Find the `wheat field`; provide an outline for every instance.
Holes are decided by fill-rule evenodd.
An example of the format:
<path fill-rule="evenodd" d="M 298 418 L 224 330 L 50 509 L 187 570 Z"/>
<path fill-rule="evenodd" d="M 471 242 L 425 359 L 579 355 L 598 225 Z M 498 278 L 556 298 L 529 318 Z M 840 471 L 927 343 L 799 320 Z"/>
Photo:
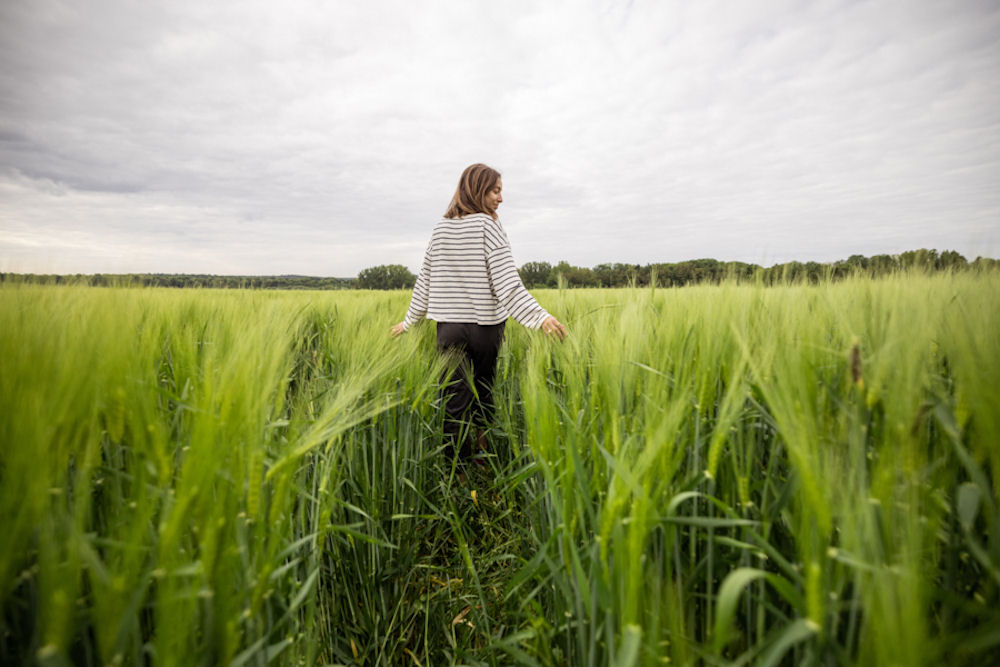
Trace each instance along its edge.
<path fill-rule="evenodd" d="M 773 286 L 734 282 L 671 289 L 539 290 L 535 296 L 572 331 L 562 344 L 510 323 L 500 357 L 487 469 L 459 467 L 443 453 L 439 383 L 445 368 L 435 352 L 432 322 L 394 341 L 387 330 L 406 310 L 405 292 L 296 292 L 0 285 L 0 606 L 0 663 L 53 665 L 718 665 L 981 665 L 1000 660 L 1000 276 L 972 272 Z"/>

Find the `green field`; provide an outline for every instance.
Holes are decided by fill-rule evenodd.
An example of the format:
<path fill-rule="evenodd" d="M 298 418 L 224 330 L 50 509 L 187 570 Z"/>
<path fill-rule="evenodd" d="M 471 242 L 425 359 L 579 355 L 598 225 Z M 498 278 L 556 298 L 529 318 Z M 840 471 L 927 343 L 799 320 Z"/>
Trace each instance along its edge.
<path fill-rule="evenodd" d="M 387 332 L 404 314 L 409 293 L 228 291 L 4 285 L 0 289 L 0 663 L 60 665 L 471 664 L 579 665 L 740 664 L 983 665 L 1000 661 L 1000 276 L 970 272 L 773 287 L 731 284 L 664 289 L 538 291 L 535 296 L 572 331 L 562 345 L 510 323 L 498 371 L 498 412 L 487 470 L 472 469 L 464 478 L 443 455 L 433 326 L 425 324 L 396 341 Z"/>

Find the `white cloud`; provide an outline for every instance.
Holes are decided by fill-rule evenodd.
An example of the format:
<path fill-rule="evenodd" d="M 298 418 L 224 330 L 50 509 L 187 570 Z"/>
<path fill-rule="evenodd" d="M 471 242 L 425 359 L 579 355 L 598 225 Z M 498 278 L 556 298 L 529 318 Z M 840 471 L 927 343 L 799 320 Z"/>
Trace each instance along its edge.
<path fill-rule="evenodd" d="M 291 3 L 89 3 L 17 0 L 0 7 L 0 268 L 7 270 L 354 274 L 367 265 L 398 262 L 417 268 L 430 228 L 445 207 L 463 166 L 482 160 L 503 170 L 506 200 L 501 212 L 518 261 L 568 259 L 574 263 L 674 261 L 701 256 L 751 261 L 826 260 L 922 247 L 953 248 L 970 256 L 1000 253 L 1000 167 L 999 10 L 994 3 L 782 2 L 488 3 L 299 2 Z"/>

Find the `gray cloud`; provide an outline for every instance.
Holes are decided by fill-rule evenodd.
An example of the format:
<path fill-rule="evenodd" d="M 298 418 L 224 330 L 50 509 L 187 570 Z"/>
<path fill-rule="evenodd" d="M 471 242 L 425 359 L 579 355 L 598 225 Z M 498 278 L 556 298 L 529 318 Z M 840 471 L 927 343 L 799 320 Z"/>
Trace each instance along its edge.
<path fill-rule="evenodd" d="M 994 3 L 783 2 L 455 3 L 449 8 L 376 3 L 145 3 L 12 0 L 0 6 L 0 264 L 4 270 L 354 274 L 366 265 L 400 262 L 416 269 L 430 228 L 446 206 L 462 167 L 483 160 L 503 170 L 506 200 L 501 212 L 519 261 L 675 261 L 699 256 L 762 262 L 838 258 L 923 247 L 954 248 L 969 256 L 1000 253 L 1000 46 L 1000 8 Z"/>

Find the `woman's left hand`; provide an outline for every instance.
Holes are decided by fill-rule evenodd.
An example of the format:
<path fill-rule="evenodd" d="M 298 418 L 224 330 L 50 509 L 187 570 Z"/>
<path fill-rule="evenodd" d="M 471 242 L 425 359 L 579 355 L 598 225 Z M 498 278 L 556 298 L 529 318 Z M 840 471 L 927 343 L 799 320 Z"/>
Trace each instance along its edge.
<path fill-rule="evenodd" d="M 404 322 L 400 322 L 391 328 L 390 333 L 393 338 L 397 337 L 405 332 Z"/>
<path fill-rule="evenodd" d="M 547 335 L 556 337 L 560 341 L 564 339 L 568 332 L 564 325 L 558 321 L 555 317 L 549 316 L 543 323 L 541 328 Z"/>

